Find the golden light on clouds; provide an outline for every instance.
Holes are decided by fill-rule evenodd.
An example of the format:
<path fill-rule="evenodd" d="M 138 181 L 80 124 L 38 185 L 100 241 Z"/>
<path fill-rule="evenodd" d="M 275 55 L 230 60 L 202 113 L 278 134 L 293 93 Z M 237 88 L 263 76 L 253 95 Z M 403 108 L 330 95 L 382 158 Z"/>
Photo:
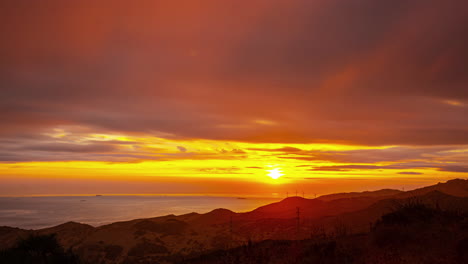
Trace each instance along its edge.
<path fill-rule="evenodd" d="M 93 1 L 92 9 L 86 1 L 53 1 L 25 6 L 19 1 L 9 1 L 0 8 L 4 35 L 0 49 L 7 72 L 1 77 L 0 116 L 0 192 L 11 190 L 1 181 L 8 177 L 20 189 L 19 179 L 47 179 L 126 180 L 130 182 L 143 179 L 158 183 L 165 177 L 177 181 L 191 181 L 191 187 L 208 186 L 203 179 L 227 181 L 226 188 L 235 182 L 263 184 L 258 189 L 315 182 L 317 178 L 339 180 L 342 187 L 344 179 L 368 179 L 384 183 L 426 179 L 434 181 L 467 176 L 468 170 L 468 133 L 467 108 L 468 102 L 466 64 L 468 40 L 466 32 L 468 1 L 405 1 L 397 5 L 371 0 L 360 1 L 358 6 L 316 1 L 220 1 L 208 1 L 203 4 L 162 4 L 158 1 L 129 1 L 119 4 L 109 0 Z M 59 185 L 50 185 L 48 190 L 62 189 Z M 338 14 L 340 19 L 330 19 Z M 164 188 L 177 191 L 176 187 Z"/>
<path fill-rule="evenodd" d="M 386 183 L 408 178 L 425 180 L 429 177 L 455 177 L 459 167 L 445 165 L 444 160 L 463 158 L 466 153 L 466 148 L 423 147 L 423 148 L 391 146 L 361 146 L 330 144 L 300 144 L 256 143 L 197 139 L 197 140 L 172 139 L 133 134 L 89 133 L 69 127 L 62 127 L 43 134 L 49 140 L 42 144 L 24 142 L 26 147 L 31 149 L 27 160 L 3 163 L 0 167 L 0 177 L 5 180 L 52 183 L 58 180 L 75 181 L 86 181 L 91 184 L 98 181 L 117 182 L 130 186 L 130 182 L 142 184 L 146 182 L 158 186 L 169 182 L 176 183 L 181 187 L 185 181 L 192 187 L 182 192 L 189 192 L 193 186 L 203 186 L 203 193 L 220 192 L 275 192 L 287 192 L 295 184 L 305 185 L 310 184 L 316 185 L 318 181 L 337 181 L 375 179 L 376 175 Z M 256 185 L 255 190 L 230 188 L 234 183 L 239 184 Z M 428 166 L 417 161 L 429 156 L 438 162 Z M 181 192 L 175 186 L 170 192 Z M 145 189 L 144 193 L 151 193 L 154 189 Z M 55 192 L 60 190 L 50 189 Z"/>
<path fill-rule="evenodd" d="M 464 106 L 465 105 L 461 102 L 456 100 L 444 100 L 443 103 L 453 106 L 460 107 Z"/>

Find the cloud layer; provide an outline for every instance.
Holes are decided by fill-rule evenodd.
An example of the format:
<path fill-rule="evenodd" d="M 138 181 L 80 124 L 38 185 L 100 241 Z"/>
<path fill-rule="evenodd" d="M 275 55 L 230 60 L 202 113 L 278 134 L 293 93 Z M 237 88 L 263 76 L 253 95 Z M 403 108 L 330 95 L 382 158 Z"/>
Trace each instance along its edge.
<path fill-rule="evenodd" d="M 419 159 L 428 162 L 428 156 L 441 146 L 450 150 L 463 148 L 468 142 L 468 74 L 466 66 L 468 59 L 468 2 L 455 0 L 397 1 L 353 0 L 349 1 L 328 0 L 260 1 L 241 2 L 237 1 L 58 1 L 46 0 L 35 3 L 20 0 L 2 2 L 0 10 L 2 39 L 0 46 L 0 119 L 1 161 L 62 160 L 87 160 L 170 159 L 174 157 L 192 157 L 194 152 L 176 143 L 185 140 L 218 140 L 257 143 L 327 143 L 374 146 L 403 145 L 384 152 L 364 149 L 339 154 L 326 151 L 309 152 L 292 148 L 275 151 L 284 158 L 305 161 L 322 160 L 340 163 L 398 162 L 403 159 Z M 176 141 L 171 151 L 145 149 L 141 142 L 132 149 L 120 142 L 80 142 L 79 138 L 62 141 L 45 135 L 56 128 L 66 128 L 80 134 L 117 134 L 132 137 L 154 137 Z M 467 172 L 462 160 L 467 156 L 452 154 L 437 158 L 456 163 L 453 167 L 435 166 L 443 170 Z M 245 150 L 232 148 L 229 155 L 239 157 Z"/>

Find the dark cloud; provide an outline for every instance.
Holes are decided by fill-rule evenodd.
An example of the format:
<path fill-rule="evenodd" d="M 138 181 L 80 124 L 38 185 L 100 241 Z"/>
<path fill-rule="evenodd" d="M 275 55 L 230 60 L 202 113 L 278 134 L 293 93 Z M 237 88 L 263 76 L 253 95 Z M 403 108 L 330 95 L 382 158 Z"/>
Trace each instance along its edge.
<path fill-rule="evenodd" d="M 237 154 L 245 154 L 248 152 L 243 151 L 245 150 L 239 149 L 234 149 L 230 151 L 232 152 L 230 153 Z"/>
<path fill-rule="evenodd" d="M 64 152 L 85 153 L 94 153 L 111 152 L 117 150 L 115 146 L 107 144 L 101 144 L 97 143 L 93 144 L 81 144 L 59 143 L 51 143 L 47 144 L 39 144 L 28 146 L 23 147 L 22 150 L 27 151 L 31 151 L 54 152 Z"/>
<path fill-rule="evenodd" d="M 468 166 L 444 166 L 439 168 L 440 171 L 453 172 L 455 172 L 468 173 Z"/>
<path fill-rule="evenodd" d="M 60 135 L 48 134 L 47 133 L 35 136 L 26 134 L 20 134 L 14 137 L 7 137 L 0 140 L 0 162 L 7 162 L 50 161 L 95 161 L 118 162 L 138 162 L 150 160 L 153 161 L 182 160 L 187 159 L 195 160 L 222 159 L 226 160 L 244 158 L 246 153 L 238 149 L 233 149 L 225 152 L 221 157 L 218 151 L 200 150 L 189 152 L 183 146 L 178 146 L 176 153 L 172 146 L 174 145 L 161 143 L 159 138 L 154 139 L 159 143 L 158 147 L 149 146 L 144 142 L 121 140 L 97 140 L 86 134 L 63 132 L 59 131 Z M 59 133 L 56 130 L 51 132 Z"/>
<path fill-rule="evenodd" d="M 43 151 L 37 152 L 32 151 L 27 153 L 19 152 L 0 152 L 0 161 L 9 163 L 20 162 L 54 161 L 95 161 L 118 162 L 137 162 L 145 160 L 161 160 L 164 159 L 160 156 L 140 154 L 124 153 L 107 153 L 103 154 L 93 153 L 58 153 L 50 152 L 45 155 Z"/>
<path fill-rule="evenodd" d="M 357 170 L 381 170 L 390 169 L 394 170 L 409 169 L 432 169 L 440 171 L 453 172 L 459 172 L 464 173 L 468 172 L 468 166 L 458 165 L 452 165 L 441 166 L 440 164 L 434 163 L 433 164 L 427 163 L 416 164 L 408 163 L 398 163 L 400 164 L 384 165 L 343 165 L 321 166 L 317 166 L 308 170 L 313 171 L 332 171 L 343 172 Z M 398 172 L 398 174 L 418 175 L 423 173 L 408 171 L 410 172 Z"/>
<path fill-rule="evenodd" d="M 340 171 L 359 170 L 372 170 L 391 169 L 395 169 L 395 167 L 393 166 L 386 166 L 366 165 L 338 165 L 334 166 L 322 166 L 314 167 L 309 170 L 314 171 Z"/>
<path fill-rule="evenodd" d="M 417 147 L 390 147 L 388 148 L 345 150 L 304 150 L 294 148 L 268 149 L 255 149 L 258 150 L 281 154 L 277 157 L 284 159 L 292 159 L 315 162 L 316 161 L 327 161 L 341 163 L 368 163 L 391 162 L 397 162 L 421 160 L 432 161 L 445 161 L 452 160 L 454 156 L 459 159 L 468 158 L 465 152 L 457 153 L 456 150 L 462 150 L 467 146 L 435 146 L 429 147 L 425 146 Z"/>
<path fill-rule="evenodd" d="M 0 46 L 0 121 L 0 140 L 25 131 L 36 135 L 58 126 L 69 125 L 107 133 L 155 135 L 173 139 L 204 139 L 288 143 L 332 143 L 374 145 L 451 145 L 468 144 L 468 73 L 466 69 L 468 38 L 468 3 L 464 1 L 374 1 L 303 0 L 287 1 L 206 1 L 202 6 L 188 1 L 183 4 L 154 1 L 70 1 L 45 0 L 40 3 L 20 0 L 2 2 L 0 8 L 0 28 L 3 37 Z M 339 158 L 334 153 L 320 152 L 311 155 L 291 146 L 271 151 L 301 154 L 303 160 L 337 160 L 343 162 L 404 159 L 419 155 L 409 150 L 373 157 L 377 151 L 351 152 Z"/>
<path fill-rule="evenodd" d="M 177 146 L 177 149 L 182 152 L 187 152 L 187 149 L 185 147 L 181 146 Z"/>
<path fill-rule="evenodd" d="M 429 163 L 425 162 L 415 163 L 410 162 L 406 163 L 397 163 L 389 165 L 370 165 L 356 164 L 342 165 L 320 166 L 315 166 L 308 170 L 315 171 L 340 171 L 361 170 L 373 170 L 396 169 L 412 169 L 431 168 L 438 169 L 439 165 L 435 163 Z M 407 173 L 402 173 L 405 174 Z"/>

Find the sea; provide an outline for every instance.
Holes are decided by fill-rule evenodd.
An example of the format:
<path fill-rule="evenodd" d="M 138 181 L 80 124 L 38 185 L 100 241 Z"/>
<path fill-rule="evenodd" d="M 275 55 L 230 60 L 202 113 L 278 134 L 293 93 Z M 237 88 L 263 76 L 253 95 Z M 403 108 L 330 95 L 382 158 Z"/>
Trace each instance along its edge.
<path fill-rule="evenodd" d="M 70 221 L 88 224 L 96 227 L 115 222 L 144 218 L 148 218 L 173 214 L 178 215 L 194 212 L 205 213 L 218 208 L 225 208 L 237 212 L 245 212 L 270 203 L 277 202 L 281 198 L 259 197 L 247 197 L 201 196 L 141 195 L 95 195 L 91 196 L 47 196 L 25 197 L 0 197 L 0 226 L 7 226 L 28 229 L 40 229 L 55 226 Z"/>

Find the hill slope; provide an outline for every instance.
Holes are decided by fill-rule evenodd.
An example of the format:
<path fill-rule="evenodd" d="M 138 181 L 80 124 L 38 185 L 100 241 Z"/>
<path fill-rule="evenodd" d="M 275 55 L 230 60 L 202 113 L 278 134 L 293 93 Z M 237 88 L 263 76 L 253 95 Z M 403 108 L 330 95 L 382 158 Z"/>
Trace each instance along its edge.
<path fill-rule="evenodd" d="M 352 194 L 351 197 L 334 199 L 343 195 L 329 196 L 325 199 L 306 199 L 299 197 L 291 197 L 278 202 L 263 206 L 246 213 L 237 213 L 224 209 L 217 209 L 205 214 L 192 213 L 178 216 L 172 215 L 114 223 L 97 227 L 71 222 L 50 228 L 38 230 L 26 230 L 4 227 L 0 227 L 0 248 L 12 247 L 15 241 L 31 234 L 40 235 L 56 233 L 58 240 L 65 249 L 71 249 L 79 255 L 85 263 L 118 263 L 173 262 L 179 259 L 203 254 L 212 250 L 232 248 L 253 241 L 289 239 L 295 240 L 316 237 L 342 236 L 346 234 L 368 232 L 370 228 L 381 216 L 390 212 L 399 206 L 412 203 L 416 200 L 420 203 L 435 206 L 440 209 L 464 212 L 468 211 L 468 180 L 454 180 L 404 193 L 384 190 L 366 196 Z M 299 222 L 296 218 L 299 210 Z M 389 192 L 395 195 L 388 196 Z"/>

